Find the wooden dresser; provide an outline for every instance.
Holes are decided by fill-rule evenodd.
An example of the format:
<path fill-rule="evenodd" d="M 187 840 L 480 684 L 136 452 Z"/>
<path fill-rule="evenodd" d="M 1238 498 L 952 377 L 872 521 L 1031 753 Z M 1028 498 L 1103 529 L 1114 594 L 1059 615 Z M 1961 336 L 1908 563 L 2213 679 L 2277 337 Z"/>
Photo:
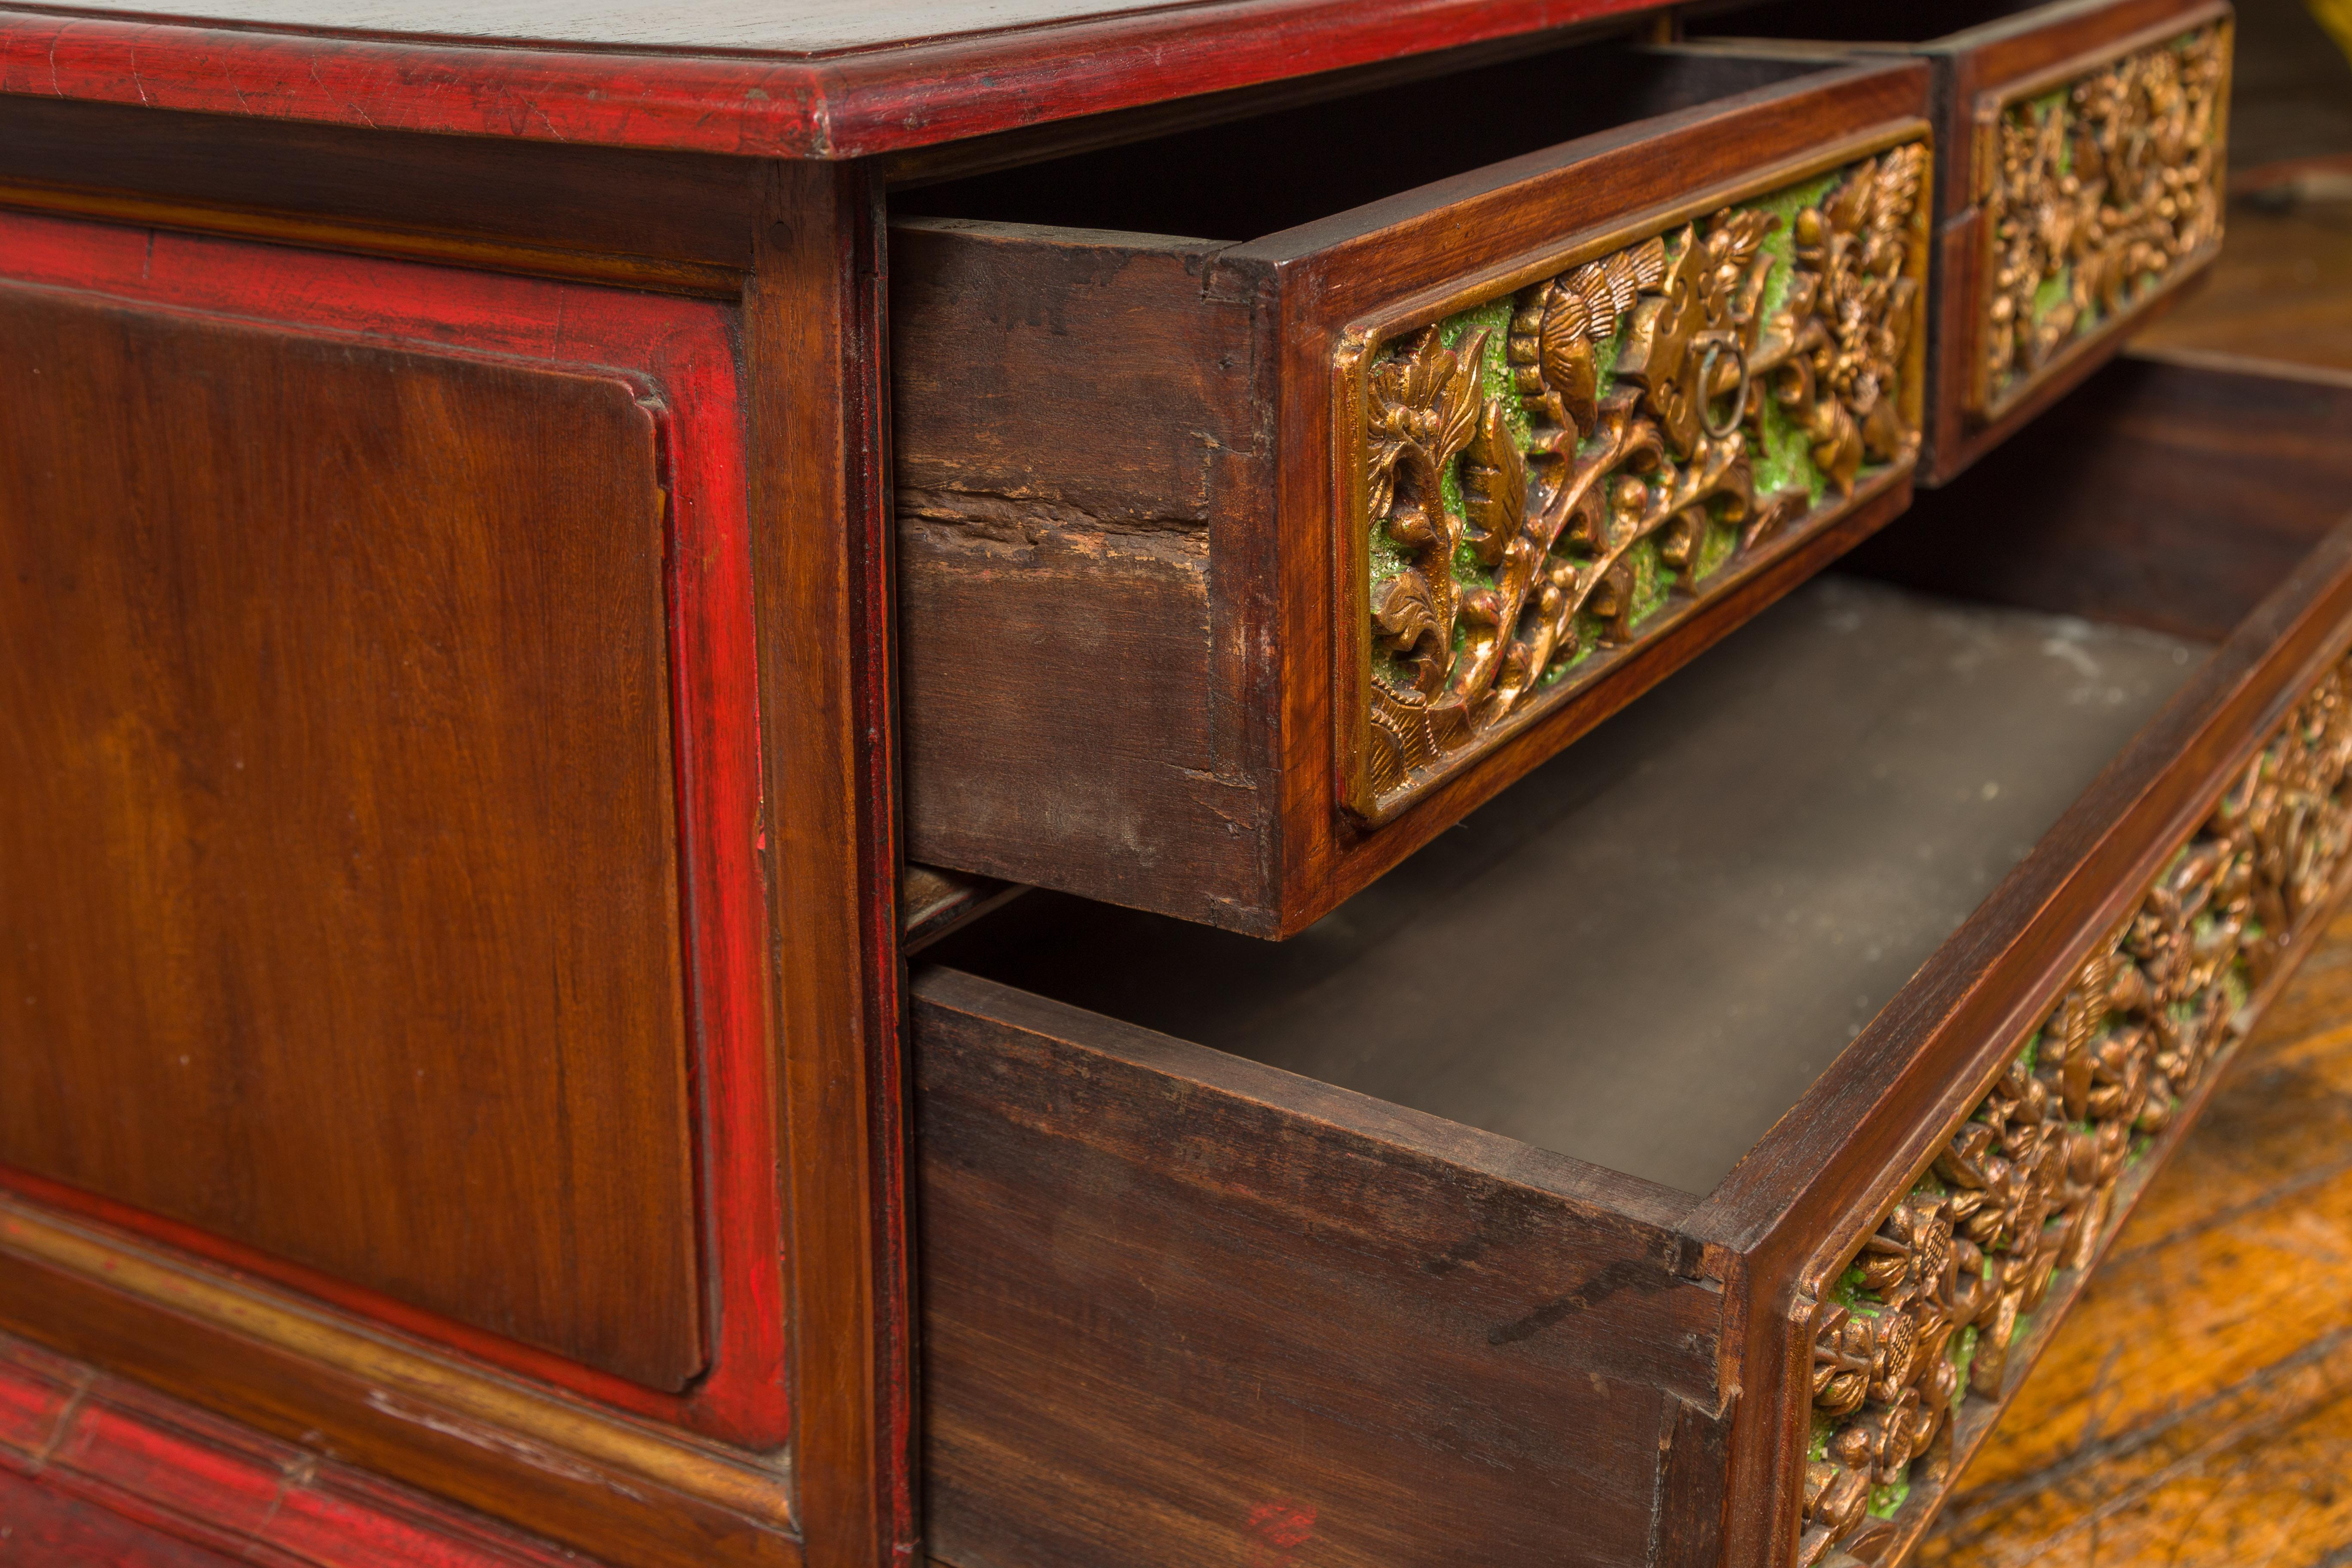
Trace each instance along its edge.
<path fill-rule="evenodd" d="M 30 1562 L 1192 1568 L 1560 1563 L 1895 1568 L 2344 889 L 2352 846 L 2352 395 L 2338 381 L 2114 353 L 2209 264 L 2221 242 L 2233 18 L 2224 0 L 1210 0 L 1206 4 L 201 1 L 0 8 L 0 1510 Z"/>

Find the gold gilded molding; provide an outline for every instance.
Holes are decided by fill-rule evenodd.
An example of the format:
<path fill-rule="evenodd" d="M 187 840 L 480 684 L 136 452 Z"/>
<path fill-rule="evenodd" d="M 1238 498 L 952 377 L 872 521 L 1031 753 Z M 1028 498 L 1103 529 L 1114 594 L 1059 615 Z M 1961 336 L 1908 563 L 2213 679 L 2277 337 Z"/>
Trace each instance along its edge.
<path fill-rule="evenodd" d="M 2218 20 L 2172 40 L 2135 51 L 2053 89 L 1997 103 L 1980 130 L 1977 151 L 1984 248 L 1974 412 L 1994 416 L 2076 342 L 2145 303 L 2220 244 L 2231 28 Z"/>
<path fill-rule="evenodd" d="M 1812 1336 L 1812 1438 L 1806 1457 L 1799 1568 L 1870 1545 L 1917 1488 L 1940 1488 L 1948 1478 L 1955 1424 L 1970 1402 L 2000 1399 L 2011 1348 L 2062 1271 L 2087 1269 L 2110 1227 L 2121 1178 L 2252 1024 L 2251 1003 L 2340 883 L 2352 831 L 2352 659 L 2333 668 L 2300 702 L 2145 892 L 2134 914 L 2095 950 L 1981 1100 L 1937 1152 L 1932 1164 L 1834 1272 L 1822 1300 L 1798 1300 Z"/>
<path fill-rule="evenodd" d="M 1880 473 L 1914 459 L 1918 441 L 1929 147 L 1916 140 L 1635 242 L 1453 314 L 1390 332 L 1362 362 L 1360 507 L 1354 522 L 1365 537 L 1365 738 L 1349 800 L 1359 816 L 1378 822 L 1516 721 L 1606 672 L 1616 653 L 1672 624 L 1664 610 L 1718 593 L 1768 546 L 1825 524 Z"/>

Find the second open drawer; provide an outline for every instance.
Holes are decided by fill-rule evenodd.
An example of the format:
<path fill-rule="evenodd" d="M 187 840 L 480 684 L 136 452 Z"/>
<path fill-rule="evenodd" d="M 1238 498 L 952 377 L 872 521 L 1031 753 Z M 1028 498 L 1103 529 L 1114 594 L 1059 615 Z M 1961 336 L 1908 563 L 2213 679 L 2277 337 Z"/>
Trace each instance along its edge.
<path fill-rule="evenodd" d="M 1277 947 L 1056 895 L 1031 894 L 931 948 L 914 982 L 930 1551 L 951 1568 L 1156 1568 L 1296 1561 L 1347 1568 L 1562 1564 L 1771 1568 L 1900 1558 L 2342 892 L 2352 859 L 2352 522 L 2335 521 L 2352 489 L 2352 387 L 2125 361 L 1863 552 L 1862 569 L 1806 588 L 1299 938 Z"/>
<path fill-rule="evenodd" d="M 1927 484 L 1948 480 L 2092 371 L 2218 255 L 2223 227 L 2232 25 L 2225 0 L 1771 0 L 1690 21 L 1696 49 L 1795 61 L 1910 54 L 1933 64 L 1937 122 L 1937 249 L 1929 338 L 1929 413 L 1920 476 Z"/>
<path fill-rule="evenodd" d="M 1920 414 L 1930 157 L 1923 65 L 1719 60 L 1589 44 L 1282 112 L 893 195 L 891 310 L 908 843 L 912 858 L 1271 936 L 1295 931 L 1898 510 L 1908 498 Z"/>

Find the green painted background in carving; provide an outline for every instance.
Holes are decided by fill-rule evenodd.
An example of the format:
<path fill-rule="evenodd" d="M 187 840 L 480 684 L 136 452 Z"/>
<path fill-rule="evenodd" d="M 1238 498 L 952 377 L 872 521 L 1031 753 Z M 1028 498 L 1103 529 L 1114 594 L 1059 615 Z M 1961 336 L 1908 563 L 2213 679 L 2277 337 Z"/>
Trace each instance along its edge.
<path fill-rule="evenodd" d="M 1756 493 L 1762 496 L 1802 486 L 1811 506 L 1819 506 L 1830 481 L 1810 457 L 1809 443 L 1777 402 L 1768 397 L 1748 429 Z M 1769 212 L 1780 220 L 1761 245 L 1773 262 L 1759 312 L 1767 319 L 1785 306 L 1793 263 L 1791 226 L 1799 212 L 1820 202 L 1859 164 L 1849 164 L 1727 209 Z M 1488 331 L 1483 352 L 1485 385 L 1490 393 L 1513 385 L 1507 342 L 1517 297 L 1507 294 L 1444 318 L 1437 325 L 1440 343 L 1452 349 L 1482 327 Z M 1635 574 L 1635 626 L 1664 607 L 1678 575 L 1660 560 L 1656 540 L 1643 540 L 1628 554 Z M 1388 538 L 1384 520 L 1372 520 L 1368 537 L 1369 584 L 1376 599 L 1380 585 L 1411 566 L 1410 557 Z M 1738 528 L 1717 521 L 1702 547 L 1694 576 L 1706 577 L 1734 554 Z M 1612 371 L 1624 342 L 1625 321 L 1621 318 L 1616 334 L 1594 349 L 1603 393 L 1618 384 Z M 1465 588 L 1485 585 L 1489 575 L 1466 542 L 1455 552 L 1452 573 Z M 1370 659 L 1375 677 L 1399 688 L 1411 683 L 1402 659 L 1374 644 Z M 1457 514 L 1463 510 L 1462 472 L 1467 454 L 1456 454 L 1440 476 L 1444 503 Z M 1577 656 L 1554 663 L 1539 679 L 1546 687 L 1556 683 L 1591 656 L 1597 639 L 1585 624 Z M 1506 420 L 1522 453 L 1533 450 L 1533 428 L 1519 399 L 1507 396 Z M 1457 650 L 1469 633 L 1459 624 L 1454 634 Z M 1386 350 L 1383 358 L 1403 351 L 1398 343 Z M 1865 465 L 1864 479 L 1885 465 Z M 1669 231 L 1669 257 L 1677 255 Z"/>

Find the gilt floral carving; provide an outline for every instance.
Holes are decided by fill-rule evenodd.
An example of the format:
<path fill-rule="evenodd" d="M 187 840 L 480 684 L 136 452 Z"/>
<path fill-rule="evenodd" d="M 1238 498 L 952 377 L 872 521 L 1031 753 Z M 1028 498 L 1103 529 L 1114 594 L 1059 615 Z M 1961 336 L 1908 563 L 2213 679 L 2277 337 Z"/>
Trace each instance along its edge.
<path fill-rule="evenodd" d="M 2122 1176 L 2252 1023 L 2248 1005 L 2336 885 L 2352 846 L 2352 661 L 2312 689 L 2147 890 L 2130 920 L 2096 948 L 1967 1121 L 1953 1131 L 1926 1174 L 1885 1215 L 1811 1310 L 1813 1442 L 1807 1459 L 1799 1568 L 1865 1547 L 1916 1488 L 1945 1480 L 1954 1425 L 1970 1400 L 1998 1400 L 2020 1331 L 2063 1271 L 2087 1268 L 2109 1226 Z"/>
<path fill-rule="evenodd" d="M 1715 592 L 1759 545 L 1828 521 L 1874 470 L 1914 457 L 1919 419 L 1915 352 L 1925 264 L 1927 145 L 1911 142 L 1798 187 L 1658 235 L 1391 341 L 1364 373 L 1364 524 L 1369 534 L 1371 667 L 1363 798 L 1373 816 L 1392 809 L 1431 773 L 1557 691 L 1599 674 L 1616 652 L 1655 630 L 1661 609 Z"/>
<path fill-rule="evenodd" d="M 2218 21 L 2171 42 L 2133 53 L 2050 93 L 2005 104 L 1989 127 L 1978 156 L 1988 164 L 1981 212 L 1987 244 L 1979 406 L 1994 411 L 2074 341 L 2158 291 L 2186 261 L 2219 243 L 2230 37 L 2229 24 Z"/>

